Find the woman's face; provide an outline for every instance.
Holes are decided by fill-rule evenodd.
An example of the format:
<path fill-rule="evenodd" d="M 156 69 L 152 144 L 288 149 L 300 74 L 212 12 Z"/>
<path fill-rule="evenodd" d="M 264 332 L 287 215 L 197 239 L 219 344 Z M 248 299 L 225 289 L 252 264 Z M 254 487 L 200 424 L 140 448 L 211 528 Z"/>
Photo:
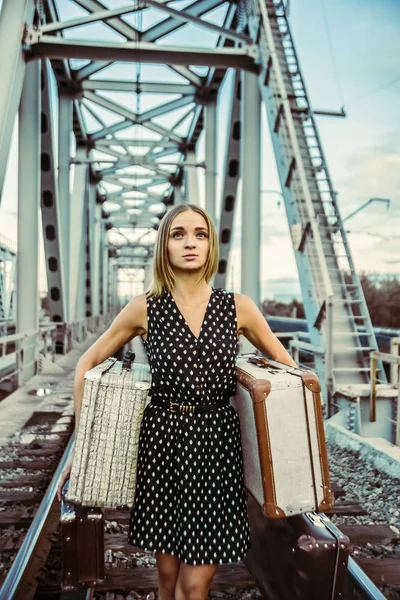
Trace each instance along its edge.
<path fill-rule="evenodd" d="M 171 224 L 168 241 L 168 256 L 171 265 L 174 270 L 193 271 L 203 267 L 207 260 L 209 249 L 209 235 L 207 223 L 202 215 L 195 211 L 191 210 L 187 210 L 178 214 L 174 219 Z"/>

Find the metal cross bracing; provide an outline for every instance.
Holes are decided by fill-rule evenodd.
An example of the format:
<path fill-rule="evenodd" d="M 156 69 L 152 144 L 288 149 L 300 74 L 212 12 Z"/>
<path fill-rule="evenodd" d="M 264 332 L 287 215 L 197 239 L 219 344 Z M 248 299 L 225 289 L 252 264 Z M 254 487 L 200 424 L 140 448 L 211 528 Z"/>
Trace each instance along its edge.
<path fill-rule="evenodd" d="M 259 203 L 259 165 L 251 158 L 260 156 L 258 103 L 266 110 L 296 258 L 318 374 L 332 392 L 334 385 L 368 381 L 367 354 L 376 344 L 364 297 L 351 257 L 332 184 L 282 1 L 244 0 L 237 3 L 218 0 L 135 0 L 115 3 L 110 0 L 19 0 L 12 5 L 5 0 L 0 19 L 0 52 L 7 50 L 10 58 L 0 99 L 0 138 L 2 158 L 11 138 L 12 107 L 16 108 L 27 64 L 42 61 L 41 204 L 52 320 L 70 321 L 103 311 L 116 296 L 116 274 L 119 266 L 148 266 L 157 222 L 172 203 L 199 201 L 198 172 L 205 173 L 206 207 L 216 221 L 217 131 L 217 105 L 219 89 L 229 69 L 236 69 L 232 102 L 220 219 L 220 262 L 216 285 L 225 285 L 238 183 L 242 177 L 244 255 L 254 255 L 253 266 L 242 264 L 242 273 L 254 280 L 251 294 L 257 301 L 259 224 L 253 204 Z M 198 141 L 205 132 L 205 163 L 197 159 Z M 55 144 L 57 126 L 52 98 L 58 97 L 58 149 Z M 50 90 L 53 76 L 58 90 Z M 5 174 L 0 169 L 0 186 Z"/>

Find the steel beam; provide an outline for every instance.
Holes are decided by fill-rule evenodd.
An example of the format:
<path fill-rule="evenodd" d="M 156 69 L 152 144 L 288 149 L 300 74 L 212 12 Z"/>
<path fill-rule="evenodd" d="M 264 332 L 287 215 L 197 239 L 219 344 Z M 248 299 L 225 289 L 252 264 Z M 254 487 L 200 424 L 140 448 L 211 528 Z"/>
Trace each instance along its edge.
<path fill-rule="evenodd" d="M 205 144 L 206 166 L 205 204 L 206 209 L 214 221 L 216 220 L 216 188 L 217 166 L 217 107 L 216 102 L 209 102 L 206 107 L 206 128 L 205 133 L 206 137 Z"/>
<path fill-rule="evenodd" d="M 119 17 L 125 14 L 134 12 L 135 8 L 131 6 L 111 10 L 107 9 L 101 10 L 97 10 L 83 17 L 50 23 L 43 25 L 42 28 L 43 33 L 56 32 L 60 32 L 67 29 L 92 24 L 107 19 L 107 24 L 113 25 L 113 24 L 120 28 L 118 32 L 124 34 L 121 29 L 123 22 L 119 19 L 112 19 L 112 17 Z M 133 30 L 135 37 L 131 39 L 137 39 L 137 31 L 131 27 L 128 33 L 131 35 Z M 77 2 L 79 5 L 79 0 Z"/>
<path fill-rule="evenodd" d="M 247 73 L 242 73 L 242 117 L 243 129 L 241 166 L 242 164 L 242 232 L 241 255 L 241 291 L 252 298 L 256 305 L 260 307 L 260 257 L 261 193 L 260 189 L 261 179 L 260 154 L 261 146 L 261 99 L 257 77 Z"/>
<path fill-rule="evenodd" d="M 34 13 L 34 0 L 15 0 L 11 1 L 4 1 L 1 8 L 0 17 L 0 45 L 1 67 L 0 106 L 0 205 L 6 171 L 14 124 L 20 101 L 26 65 L 21 43 L 25 24 L 32 25 Z"/>
<path fill-rule="evenodd" d="M 165 83 L 151 82 L 140 82 L 140 93 L 159 94 L 195 95 L 200 87 L 194 85 L 188 84 Z M 136 92 L 136 83 L 132 81 L 118 80 L 86 80 L 82 82 L 82 87 L 83 91 L 94 91 L 98 90 L 115 91 L 122 91 L 132 93 Z"/>
<path fill-rule="evenodd" d="M 241 75 L 239 71 L 236 72 L 233 84 L 230 117 L 230 123 L 228 134 L 227 148 L 221 206 L 221 212 L 219 224 L 219 262 L 218 271 L 215 277 L 214 286 L 225 288 L 227 281 L 227 272 L 229 261 L 229 257 L 233 235 L 233 225 L 237 200 L 237 190 L 241 170 L 240 163 L 240 153 L 242 133 L 241 128 Z"/>
<path fill-rule="evenodd" d="M 62 252 L 64 282 L 67 290 L 69 287 L 69 253 L 70 231 L 70 157 L 71 153 L 70 144 L 70 136 L 72 127 L 73 109 L 73 101 L 71 96 L 63 94 L 59 94 L 59 118 L 58 141 L 58 185 L 60 212 L 60 217 Z M 65 310 L 67 322 L 69 319 L 69 299 L 68 294 L 65 294 Z"/>
<path fill-rule="evenodd" d="M 237 33 L 236 31 L 227 29 L 193 15 L 186 9 L 177 10 L 163 3 L 161 3 L 157 0 L 146 0 L 146 5 L 150 6 L 168 14 L 175 19 L 184 23 L 189 23 L 196 25 L 223 36 L 228 39 L 242 43 L 248 44 L 252 41 L 250 37 L 241 33 Z"/>
<path fill-rule="evenodd" d="M 50 67 L 47 61 L 42 61 L 41 86 L 42 90 L 41 137 L 41 206 L 44 246 L 45 250 L 48 290 L 49 309 L 52 322 L 65 322 L 65 291 L 62 252 L 60 233 L 60 210 L 55 168 L 56 163 L 54 146 L 53 121 L 49 75 Z"/>
<path fill-rule="evenodd" d="M 29 64 L 25 72 L 25 77 L 19 110 L 18 203 L 18 237 L 19 243 L 17 259 L 17 332 L 24 333 L 37 330 L 39 325 L 39 291 L 38 287 L 39 271 L 38 267 L 40 187 L 40 107 L 41 103 L 40 84 L 40 64 Z M 27 345 L 24 349 L 23 372 L 23 381 L 29 380 L 36 372 L 36 338 L 30 336 L 27 340 Z"/>
<path fill-rule="evenodd" d="M 186 179 L 188 190 L 186 195 L 187 197 L 187 202 L 197 205 L 200 205 L 199 180 L 198 174 L 198 170 L 197 166 L 185 166 L 186 175 Z M 196 150 L 188 152 L 187 157 L 187 163 L 195 165 L 197 164 Z"/>
<path fill-rule="evenodd" d="M 70 232 L 70 274 L 69 278 L 70 284 L 69 288 L 70 298 L 70 321 L 76 321 L 85 318 L 85 299 L 86 251 L 86 213 L 88 201 L 88 165 L 83 163 L 75 166 L 73 188 L 71 198 L 71 219 L 73 219 L 75 225 Z M 87 158 L 86 148 L 80 146 L 77 150 L 77 157 Z"/>
<path fill-rule="evenodd" d="M 109 248 L 107 236 L 107 232 L 105 228 L 104 224 L 102 224 L 102 234 L 101 238 L 102 242 L 102 291 L 101 289 L 102 314 L 107 314 L 109 311 L 109 295 L 108 291 L 109 287 L 109 265 L 108 248 Z"/>
<path fill-rule="evenodd" d="M 153 42 L 175 31 L 184 25 L 181 21 L 174 17 L 170 17 L 155 25 L 143 33 L 143 42 Z M 223 4 L 223 0 L 198 0 L 185 8 L 186 14 L 198 17 L 206 13 Z"/>
<path fill-rule="evenodd" d="M 68 40 L 52 36 L 43 35 L 39 37 L 38 41 L 30 44 L 27 49 L 27 59 L 32 60 L 43 58 L 59 59 L 64 58 L 70 59 L 109 60 L 113 61 L 151 63 L 210 66 L 225 68 L 233 67 L 256 73 L 260 70 L 256 62 L 258 55 L 257 45 L 253 45 L 242 48 L 226 48 L 212 49 L 202 48 L 200 52 L 197 47 L 178 47 L 142 42 L 139 49 L 138 44 L 134 42 L 118 43 Z"/>
<path fill-rule="evenodd" d="M 107 19 L 107 25 L 115 31 L 125 37 L 129 40 L 138 40 L 138 32 L 130 25 L 124 21 L 119 18 L 118 19 L 119 15 L 115 16 L 112 15 L 113 11 L 109 11 L 112 18 Z M 96 0 L 74 0 L 74 2 L 93 15 L 101 11 L 104 15 L 105 11 L 105 6 Z M 133 6 L 129 12 L 133 12 L 134 8 Z"/>

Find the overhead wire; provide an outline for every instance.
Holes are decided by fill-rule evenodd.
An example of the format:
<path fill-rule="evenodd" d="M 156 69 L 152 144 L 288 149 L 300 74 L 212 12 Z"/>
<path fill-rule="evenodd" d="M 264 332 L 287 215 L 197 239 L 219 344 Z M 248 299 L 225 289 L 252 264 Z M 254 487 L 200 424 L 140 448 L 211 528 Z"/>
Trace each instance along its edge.
<path fill-rule="evenodd" d="M 333 70 L 334 76 L 339 94 L 341 100 L 342 106 L 345 106 L 345 101 L 343 92 L 338 72 L 336 61 L 334 54 L 332 39 L 329 23 L 327 16 L 325 0 L 321 0 L 321 5 L 323 18 L 325 26 L 326 34 Z"/>

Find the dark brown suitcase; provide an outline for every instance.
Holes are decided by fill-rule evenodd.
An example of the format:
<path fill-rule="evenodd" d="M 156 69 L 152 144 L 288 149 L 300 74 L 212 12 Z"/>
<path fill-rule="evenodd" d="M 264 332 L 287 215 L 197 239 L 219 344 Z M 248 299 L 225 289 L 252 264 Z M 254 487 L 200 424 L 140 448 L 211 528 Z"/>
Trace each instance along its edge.
<path fill-rule="evenodd" d="M 252 546 L 244 561 L 249 569 L 266 598 L 276 600 L 345 600 L 345 595 L 348 559 L 350 548 L 349 538 L 341 533 L 337 527 L 323 514 L 312 513 L 303 513 L 280 520 L 270 519 L 264 516 L 261 508 L 251 495 L 247 493 L 247 501 L 251 532 Z"/>
<path fill-rule="evenodd" d="M 65 494 L 68 488 L 69 480 L 63 487 L 60 519 L 61 529 L 62 561 L 62 587 L 64 591 L 73 591 L 83 586 L 96 586 L 104 581 L 104 516 L 101 509 L 75 505 L 65 499 Z"/>

